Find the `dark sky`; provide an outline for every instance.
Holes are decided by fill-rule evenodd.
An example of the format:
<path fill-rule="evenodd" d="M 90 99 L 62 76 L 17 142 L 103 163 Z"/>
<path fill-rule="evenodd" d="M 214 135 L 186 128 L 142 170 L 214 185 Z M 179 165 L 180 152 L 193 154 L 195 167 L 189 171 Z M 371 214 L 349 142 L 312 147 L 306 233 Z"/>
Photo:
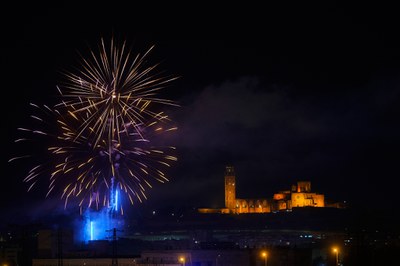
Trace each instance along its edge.
<path fill-rule="evenodd" d="M 2 155 L 1 209 L 3 214 L 17 217 L 23 212 L 39 215 L 48 211 L 44 197 L 46 189 L 26 193 L 27 186 L 21 181 L 26 170 L 6 162 L 14 155 L 13 142 L 17 127 L 24 126 L 29 117 L 28 102 L 47 103 L 57 93 L 56 86 L 60 81 L 59 71 L 77 67 L 78 53 L 97 46 L 101 37 L 107 38 L 113 35 L 132 44 L 134 53 L 141 52 L 154 44 L 155 48 L 149 59 L 161 63 L 160 68 L 171 74 L 181 77 L 162 93 L 180 103 L 181 107 L 172 111 L 172 116 L 180 128 L 172 142 L 177 146 L 179 161 L 170 171 L 171 182 L 157 185 L 148 193 L 149 199 L 145 204 L 159 206 L 163 204 L 223 207 L 223 173 L 226 165 L 234 165 L 237 178 L 237 196 L 243 198 L 271 197 L 275 191 L 289 189 L 297 180 L 310 180 L 314 191 L 325 194 L 326 198 L 359 206 L 368 204 L 373 208 L 397 209 L 396 193 L 399 186 L 399 150 L 400 42 L 398 37 L 399 19 L 393 6 L 381 4 L 343 5 L 336 3 L 251 6 L 235 6 L 220 8 L 200 3 L 177 7 L 163 6 L 150 2 L 149 6 L 135 6 L 125 4 L 85 6 L 67 3 L 56 6 L 19 6 L 15 3 L 3 11 L 10 14 L 10 19 L 2 20 L 3 31 L 1 60 L 3 72 L 3 129 L 5 146 Z"/>

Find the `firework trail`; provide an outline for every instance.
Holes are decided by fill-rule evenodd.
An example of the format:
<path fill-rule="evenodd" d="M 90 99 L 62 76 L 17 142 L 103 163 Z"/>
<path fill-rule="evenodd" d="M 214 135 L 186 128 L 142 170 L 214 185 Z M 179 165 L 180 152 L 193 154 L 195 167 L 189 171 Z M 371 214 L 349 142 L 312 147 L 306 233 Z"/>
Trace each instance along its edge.
<path fill-rule="evenodd" d="M 98 53 L 91 51 L 89 58 L 82 57 L 82 68 L 76 72 L 63 72 L 67 80 L 57 88 L 62 100 L 52 108 L 45 105 L 30 104 L 37 111 L 30 117 L 39 124 L 36 129 L 19 128 L 22 132 L 30 134 L 30 138 L 22 138 L 15 141 L 22 143 L 31 140 L 38 140 L 40 135 L 50 143 L 47 149 L 46 163 L 34 165 L 23 180 L 29 184 L 29 191 L 48 171 L 49 181 L 47 196 L 58 191 L 66 206 L 71 201 L 77 202 L 80 208 L 108 206 L 113 200 L 110 191 L 118 190 L 126 195 L 132 205 L 136 201 L 142 202 L 146 198 L 146 189 L 151 188 L 154 181 L 165 182 L 169 180 L 164 170 L 178 159 L 174 156 L 174 147 L 156 144 L 164 134 L 177 129 L 169 118 L 161 109 L 166 106 L 178 106 L 174 101 L 157 97 L 157 93 L 177 77 L 164 77 L 155 70 L 158 65 L 146 66 L 146 59 L 153 46 L 142 55 L 132 56 L 125 43 L 119 48 L 112 39 L 108 47 L 102 38 Z M 30 154 L 9 159 L 9 161 L 30 157 Z M 123 212 L 122 203 L 119 211 Z"/>

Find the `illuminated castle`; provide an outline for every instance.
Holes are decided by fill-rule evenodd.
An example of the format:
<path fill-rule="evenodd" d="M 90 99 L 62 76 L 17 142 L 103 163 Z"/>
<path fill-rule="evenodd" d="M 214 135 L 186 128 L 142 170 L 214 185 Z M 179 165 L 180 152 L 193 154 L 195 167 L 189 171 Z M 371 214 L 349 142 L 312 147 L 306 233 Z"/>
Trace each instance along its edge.
<path fill-rule="evenodd" d="M 291 186 L 291 190 L 278 191 L 280 192 L 274 194 L 272 198 L 250 199 L 242 199 L 236 198 L 236 179 L 234 169 L 232 166 L 227 166 L 225 172 L 225 208 L 216 209 L 206 208 L 201 208 L 197 210 L 201 213 L 232 213 L 236 214 L 247 213 L 266 213 L 280 211 L 290 211 L 294 207 L 338 207 L 333 205 L 327 206 L 325 203 L 325 199 L 323 194 L 319 194 L 311 191 L 311 181 L 298 181 L 297 184 Z"/>

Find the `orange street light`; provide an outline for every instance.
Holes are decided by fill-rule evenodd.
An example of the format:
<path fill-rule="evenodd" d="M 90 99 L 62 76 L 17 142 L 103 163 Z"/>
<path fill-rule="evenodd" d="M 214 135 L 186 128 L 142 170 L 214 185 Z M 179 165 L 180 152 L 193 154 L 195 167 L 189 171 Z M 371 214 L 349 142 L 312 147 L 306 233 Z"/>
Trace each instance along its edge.
<path fill-rule="evenodd" d="M 268 253 L 266 251 L 262 251 L 261 255 L 264 259 L 264 266 L 267 266 Z"/>
<path fill-rule="evenodd" d="M 339 259 L 338 261 L 339 255 L 339 249 L 335 247 L 332 249 L 335 254 L 336 258 L 336 264 L 334 265 L 339 266 Z"/>
<path fill-rule="evenodd" d="M 181 256 L 180 258 L 179 256 L 179 261 L 181 262 L 183 266 L 185 266 L 185 258 Z"/>

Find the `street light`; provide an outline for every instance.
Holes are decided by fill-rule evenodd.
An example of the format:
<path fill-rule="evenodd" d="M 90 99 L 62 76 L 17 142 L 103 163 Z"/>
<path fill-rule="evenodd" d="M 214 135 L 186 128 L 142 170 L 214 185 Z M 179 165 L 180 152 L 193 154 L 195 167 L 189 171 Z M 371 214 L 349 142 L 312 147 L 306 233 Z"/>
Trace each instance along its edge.
<path fill-rule="evenodd" d="M 264 266 L 267 266 L 268 253 L 265 251 L 264 250 L 261 254 L 261 255 L 264 259 Z"/>
<path fill-rule="evenodd" d="M 185 258 L 184 257 L 180 257 L 179 260 L 182 264 L 184 266 L 185 266 Z"/>
<path fill-rule="evenodd" d="M 334 247 L 333 250 L 334 254 L 335 252 L 336 260 L 336 264 L 334 265 L 339 266 L 339 259 L 338 261 L 339 257 L 339 252 L 338 248 Z"/>
<path fill-rule="evenodd" d="M 219 253 L 216 257 L 216 266 L 218 266 L 218 261 L 221 256 Z"/>

